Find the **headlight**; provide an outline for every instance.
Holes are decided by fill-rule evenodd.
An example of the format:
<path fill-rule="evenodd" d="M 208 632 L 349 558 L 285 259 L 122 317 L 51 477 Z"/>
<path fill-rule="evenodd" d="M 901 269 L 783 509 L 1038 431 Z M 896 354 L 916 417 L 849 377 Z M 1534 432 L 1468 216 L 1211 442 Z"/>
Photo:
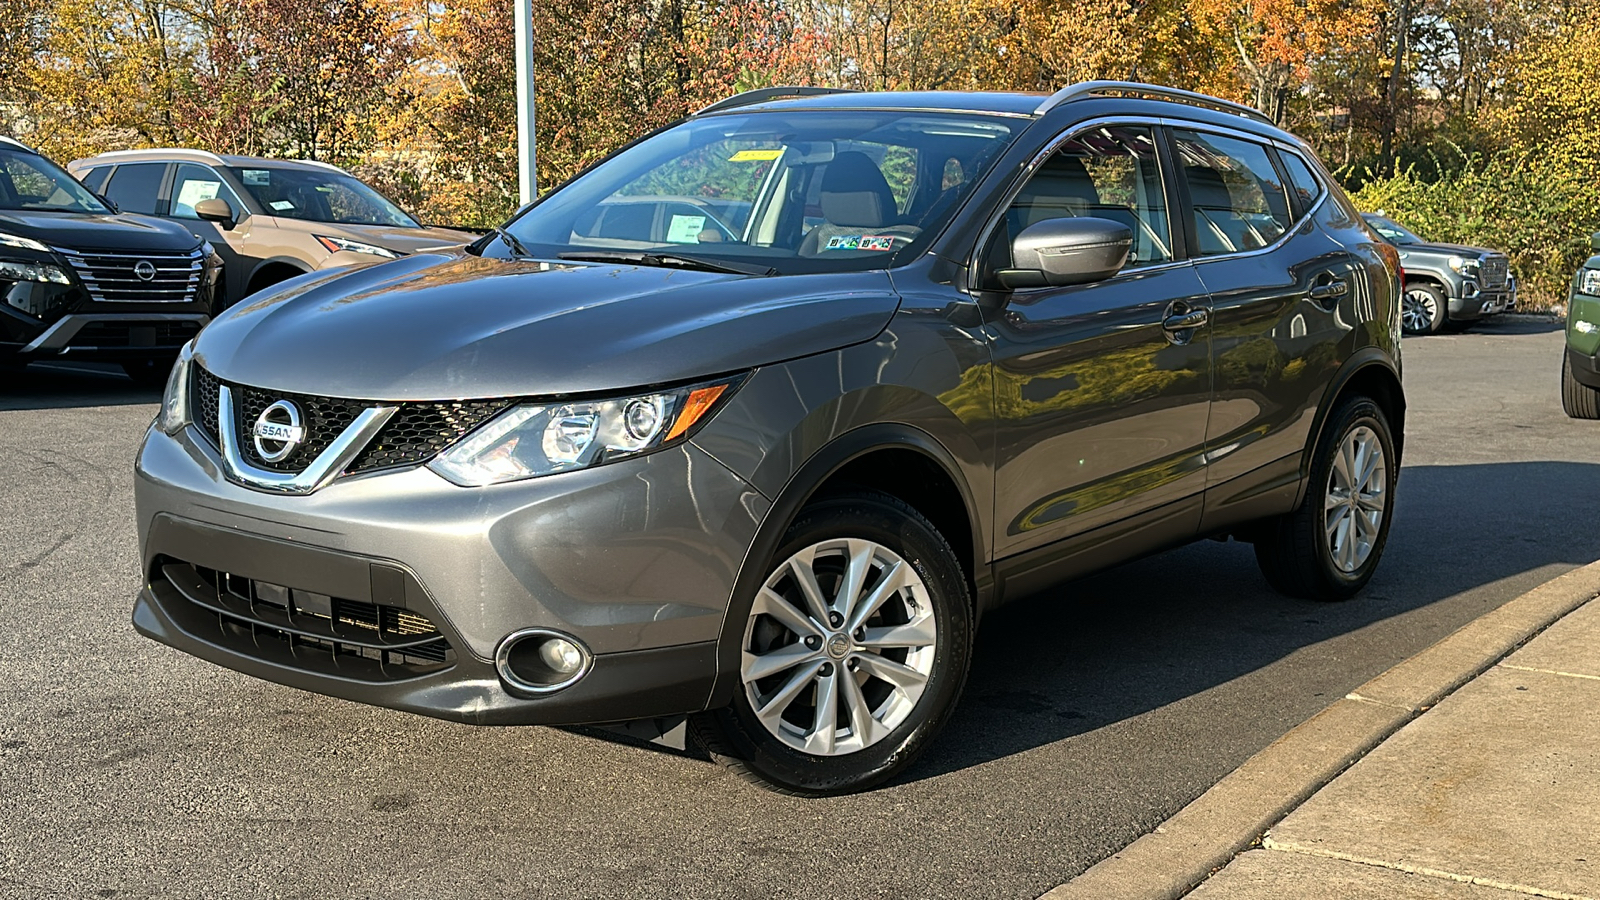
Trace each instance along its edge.
<path fill-rule="evenodd" d="M 1583 268 L 1580 273 L 1578 288 L 1580 293 L 1593 296 L 1600 296 L 1600 269 Z"/>
<path fill-rule="evenodd" d="M 188 399 L 193 340 L 182 348 L 170 374 L 163 392 L 162 404 L 154 425 L 165 434 L 175 434 L 191 421 Z"/>
<path fill-rule="evenodd" d="M 57 266 L 44 263 L 0 259 L 0 281 L 19 282 L 34 282 L 53 283 L 66 285 L 72 283 L 66 273 Z"/>
<path fill-rule="evenodd" d="M 44 252 L 51 252 L 46 245 L 34 240 L 6 233 L 0 231 L 0 246 Z"/>
<path fill-rule="evenodd" d="M 400 258 L 405 254 L 383 247 L 367 243 L 337 237 L 321 236 L 314 236 L 330 253 L 345 252 L 354 252 L 394 259 Z"/>
<path fill-rule="evenodd" d="M 743 376 L 663 391 L 614 399 L 543 404 L 522 404 L 511 408 L 439 456 L 429 465 L 437 474 L 460 486 L 480 486 L 524 479 L 593 466 L 641 455 L 686 439 L 692 429 L 726 401 Z"/>
<path fill-rule="evenodd" d="M 1480 259 L 1453 256 L 1448 260 L 1448 264 L 1453 271 L 1469 275 L 1475 275 L 1480 263 Z"/>

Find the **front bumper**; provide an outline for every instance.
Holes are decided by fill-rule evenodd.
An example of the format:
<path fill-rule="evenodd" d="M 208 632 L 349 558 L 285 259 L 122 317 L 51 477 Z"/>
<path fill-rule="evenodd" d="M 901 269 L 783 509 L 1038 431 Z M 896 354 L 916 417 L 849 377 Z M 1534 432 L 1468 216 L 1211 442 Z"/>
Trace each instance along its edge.
<path fill-rule="evenodd" d="M 58 359 L 128 360 L 176 356 L 184 344 L 196 336 L 209 321 L 209 315 L 199 312 L 170 312 L 148 313 L 133 312 L 68 314 L 46 326 L 13 313 L 10 331 L 0 342 L 0 354 L 27 361 Z"/>
<path fill-rule="evenodd" d="M 691 444 L 615 464 L 490 488 L 456 488 L 423 467 L 344 478 L 311 495 L 289 496 L 255 492 L 225 480 L 214 448 L 191 427 L 174 438 L 152 430 L 141 450 L 136 473 L 136 499 L 146 584 L 135 605 L 134 623 L 139 632 L 202 658 L 258 677 L 320 693 L 465 722 L 480 724 L 581 724 L 669 715 L 705 709 L 716 674 L 716 643 L 739 567 L 768 506 L 763 496 Z M 358 604 L 377 603 L 425 616 L 451 646 L 448 665 L 408 670 L 341 655 L 323 644 L 290 639 L 272 627 L 236 619 L 190 601 L 163 572 L 176 562 Z M 573 686 L 543 696 L 522 696 L 502 684 L 491 661 L 502 638 L 530 626 L 574 635 L 595 654 L 592 670 Z"/>
<path fill-rule="evenodd" d="M 1481 288 L 1477 282 L 1471 279 L 1464 279 L 1460 293 L 1449 300 L 1449 314 L 1452 319 L 1472 320 L 1498 314 L 1514 307 L 1517 299 L 1517 286 L 1514 278 L 1508 280 L 1504 285 L 1491 289 Z"/>

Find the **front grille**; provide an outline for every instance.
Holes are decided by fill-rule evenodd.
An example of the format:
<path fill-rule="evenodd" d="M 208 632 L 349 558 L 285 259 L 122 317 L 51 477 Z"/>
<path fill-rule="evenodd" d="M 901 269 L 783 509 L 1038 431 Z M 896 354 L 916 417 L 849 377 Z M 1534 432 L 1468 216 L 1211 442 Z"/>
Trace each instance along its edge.
<path fill-rule="evenodd" d="M 343 675 L 371 681 L 400 680 L 443 670 L 455 664 L 457 652 L 427 617 L 411 610 L 298 590 L 168 559 L 159 560 L 154 573 L 192 606 L 215 617 L 219 628 L 240 650 L 247 644 L 285 649 L 309 668 L 344 667 Z"/>
<path fill-rule="evenodd" d="M 143 321 L 92 321 L 82 326 L 68 342 L 68 347 L 95 348 L 178 348 L 199 333 L 201 325 L 195 322 Z"/>
<path fill-rule="evenodd" d="M 273 471 L 293 473 L 303 470 L 336 440 L 367 407 L 360 401 L 267 391 L 242 385 L 231 385 L 236 418 L 235 439 L 246 461 L 257 467 Z M 279 462 L 269 462 L 261 458 L 255 447 L 253 433 L 257 419 L 266 408 L 279 400 L 290 400 L 300 409 L 305 436 L 295 451 Z"/>
<path fill-rule="evenodd" d="M 199 249 L 186 253 L 78 250 L 56 247 L 55 252 L 65 257 L 85 286 L 92 300 L 99 302 L 144 303 L 184 303 L 193 301 L 198 292 L 203 271 L 203 252 Z M 148 263 L 148 279 L 140 276 L 141 263 Z"/>
<path fill-rule="evenodd" d="M 1504 287 L 1508 279 L 1509 269 L 1509 259 L 1501 256 L 1492 256 L 1483 260 L 1480 265 L 1480 276 L 1486 288 L 1493 289 L 1499 289 Z"/>
<path fill-rule="evenodd" d="M 270 391 L 229 383 L 234 393 L 235 413 L 234 433 L 242 455 L 254 466 L 278 472 L 298 472 L 311 463 L 366 409 L 378 403 Z M 388 422 L 346 470 L 355 473 L 423 464 L 512 404 L 508 399 L 388 403 L 398 408 Z M 256 419 L 267 406 L 281 399 L 291 400 L 300 408 L 307 432 L 306 439 L 294 453 L 278 463 L 266 463 L 254 449 L 253 430 Z M 214 445 L 221 447 L 218 432 L 218 392 L 222 382 L 199 364 L 194 365 L 191 380 L 191 402 L 198 424 Z"/>
<path fill-rule="evenodd" d="M 355 460 L 349 469 L 352 473 L 417 464 L 427 461 L 491 418 L 509 405 L 508 401 L 492 400 L 469 401 L 404 403 L 375 438 Z"/>

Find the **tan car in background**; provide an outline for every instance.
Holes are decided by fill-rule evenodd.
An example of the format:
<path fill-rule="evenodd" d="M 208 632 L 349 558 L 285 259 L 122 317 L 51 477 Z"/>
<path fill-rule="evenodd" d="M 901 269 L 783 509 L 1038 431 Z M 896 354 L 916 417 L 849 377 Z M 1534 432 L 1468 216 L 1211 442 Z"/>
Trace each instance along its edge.
<path fill-rule="evenodd" d="M 224 307 L 270 285 L 315 270 L 375 262 L 434 248 L 463 245 L 477 236 L 458 230 L 424 226 L 368 185 L 339 168 L 326 163 L 229 156 L 182 148 L 110 152 L 70 163 L 67 170 L 122 211 L 182 220 L 199 236 L 211 242 L 225 262 Z"/>

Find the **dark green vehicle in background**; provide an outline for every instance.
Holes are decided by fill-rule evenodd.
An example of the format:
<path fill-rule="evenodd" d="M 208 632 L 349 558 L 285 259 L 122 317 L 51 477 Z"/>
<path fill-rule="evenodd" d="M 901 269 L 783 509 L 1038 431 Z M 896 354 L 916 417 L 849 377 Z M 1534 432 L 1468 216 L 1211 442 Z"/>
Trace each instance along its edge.
<path fill-rule="evenodd" d="M 1563 407 L 1569 418 L 1600 419 L 1600 354 L 1600 232 L 1590 237 L 1591 249 L 1596 251 L 1577 272 L 1569 289 L 1565 352 L 1562 365 L 1561 390 Z"/>

